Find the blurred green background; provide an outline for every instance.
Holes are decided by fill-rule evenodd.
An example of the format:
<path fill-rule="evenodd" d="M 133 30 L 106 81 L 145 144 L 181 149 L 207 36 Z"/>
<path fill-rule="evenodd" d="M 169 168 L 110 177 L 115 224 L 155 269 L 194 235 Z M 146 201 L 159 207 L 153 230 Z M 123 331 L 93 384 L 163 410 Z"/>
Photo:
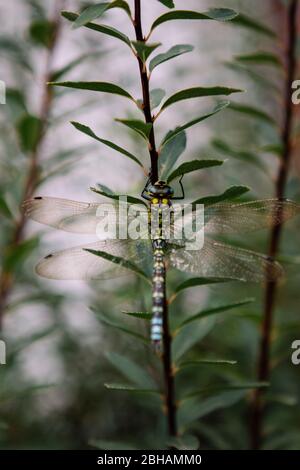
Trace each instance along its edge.
<path fill-rule="evenodd" d="M 7 364 L 0 366 L 0 448 L 8 449 L 164 448 L 167 444 L 164 414 L 159 396 L 106 389 L 105 383 L 141 383 L 145 375 L 162 385 L 161 365 L 150 349 L 131 330 L 146 336 L 149 328 L 146 322 L 125 316 L 121 311 L 144 311 L 151 306 L 150 288 L 132 275 L 125 279 L 93 283 L 48 281 L 37 277 L 33 266 L 48 252 L 83 243 L 89 239 L 54 231 L 22 218 L 19 211 L 25 193 L 99 202 L 100 198 L 88 188 L 100 182 L 118 193 L 140 195 L 146 176 L 130 161 L 76 131 L 68 121 L 79 121 L 89 126 L 100 136 L 118 143 L 139 156 L 145 167 L 150 166 L 147 150 L 136 137 L 114 122 L 115 117 L 133 117 L 128 103 L 118 97 L 59 88 L 49 90 L 45 83 L 54 79 L 111 81 L 131 91 L 134 96 L 141 96 L 137 62 L 117 41 L 84 28 L 72 30 L 70 23 L 59 16 L 59 10 L 80 11 L 89 2 L 43 0 L 14 0 L 0 3 L 1 26 L 0 33 L 0 78 L 7 86 L 6 104 L 0 105 L 0 221 L 1 270 L 0 309 L 3 316 L 1 337 L 7 344 Z M 163 42 L 164 50 L 177 43 L 194 44 L 194 51 L 164 65 L 153 76 L 153 88 L 166 88 L 169 95 L 184 87 L 221 85 L 241 88 L 247 92 L 232 98 L 232 108 L 188 131 L 186 149 L 180 161 L 196 158 L 225 158 L 226 162 L 222 167 L 192 174 L 185 179 L 186 194 L 190 199 L 223 192 L 231 185 L 245 185 L 252 189 L 241 200 L 273 197 L 281 154 L 281 136 L 285 113 L 286 48 L 288 35 L 287 12 L 289 1 L 260 0 L 178 1 L 175 6 L 201 11 L 217 6 L 232 8 L 253 20 L 246 23 L 190 22 L 170 23 L 155 32 L 151 40 Z M 172 324 L 200 310 L 252 298 L 255 302 L 200 320 L 182 339 L 188 360 L 198 357 L 228 360 L 234 363 L 187 367 L 176 375 L 177 398 L 193 389 L 204 390 L 179 409 L 183 447 L 206 449 L 247 449 L 250 445 L 250 404 L 253 390 L 225 390 L 232 381 L 248 383 L 257 382 L 256 367 L 263 310 L 263 286 L 232 283 L 186 289 L 171 306 L 170 316 Z M 300 449 L 300 369 L 291 362 L 291 343 L 300 336 L 299 301 L 299 220 L 295 219 L 284 228 L 280 253 L 287 275 L 278 291 L 271 351 L 271 385 L 265 393 L 266 403 L 262 449 Z M 160 139 L 170 129 L 207 109 L 212 99 L 180 104 L 163 114 L 156 131 Z M 298 111 L 294 105 L 291 163 L 285 196 L 300 202 L 299 125 L 297 121 Z M 270 233 L 262 232 L 232 242 L 267 253 Z M 133 37 L 131 26 L 122 11 L 110 11 L 102 21 Z M 155 0 L 142 1 L 145 30 L 166 8 Z M 169 292 L 186 277 L 173 271 L 169 277 Z M 30 174 L 34 174 L 35 186 L 31 187 Z"/>

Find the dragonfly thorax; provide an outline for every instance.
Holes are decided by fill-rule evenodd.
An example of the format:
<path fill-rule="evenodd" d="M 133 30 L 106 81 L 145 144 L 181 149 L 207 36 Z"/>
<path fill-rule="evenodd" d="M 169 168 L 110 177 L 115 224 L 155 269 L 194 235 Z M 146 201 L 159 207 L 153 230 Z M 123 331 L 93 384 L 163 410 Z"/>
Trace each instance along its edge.
<path fill-rule="evenodd" d="M 157 181 L 157 182 L 153 184 L 149 184 L 147 188 L 147 192 L 152 203 L 153 204 L 157 204 L 161 203 L 165 204 L 169 204 L 174 194 L 174 190 L 164 181 Z"/>

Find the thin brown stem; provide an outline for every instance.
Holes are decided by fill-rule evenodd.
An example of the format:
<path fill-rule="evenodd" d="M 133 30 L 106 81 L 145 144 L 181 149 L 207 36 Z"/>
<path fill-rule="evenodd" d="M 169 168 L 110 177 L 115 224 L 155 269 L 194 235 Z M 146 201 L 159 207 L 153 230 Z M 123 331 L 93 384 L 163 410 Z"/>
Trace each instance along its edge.
<path fill-rule="evenodd" d="M 156 147 L 155 136 L 153 124 L 154 121 L 152 116 L 150 100 L 150 93 L 149 80 L 148 76 L 147 69 L 141 58 L 137 57 L 138 59 L 142 89 L 143 99 L 143 111 L 146 123 L 152 124 L 152 128 L 149 137 L 149 151 L 151 163 L 151 172 L 150 177 L 153 184 L 158 180 L 158 153 Z M 141 12 L 141 0 L 135 0 L 135 8 L 134 25 L 136 37 L 137 41 L 145 42 L 142 29 Z"/>
<path fill-rule="evenodd" d="M 37 138 L 35 147 L 32 151 L 29 157 L 29 165 L 23 191 L 23 195 L 20 202 L 20 206 L 24 201 L 32 196 L 38 183 L 39 173 L 39 163 L 41 151 L 47 127 L 48 120 L 53 98 L 51 87 L 47 86 L 47 82 L 51 81 L 52 63 L 54 52 L 58 41 L 61 23 L 60 18 L 60 10 L 63 8 L 64 0 L 58 0 L 55 9 L 55 16 L 53 22 L 53 34 L 48 49 L 44 75 L 44 87 L 43 94 L 39 116 L 40 122 L 39 134 Z M 3 319 L 8 299 L 13 290 L 14 278 L 13 273 L 8 270 L 3 269 L 0 276 L 0 330 L 2 330 L 3 324 Z M 21 207 L 20 208 L 20 214 L 13 227 L 9 245 L 7 246 L 7 250 L 13 250 L 22 242 L 26 223 L 26 219 Z"/>
<path fill-rule="evenodd" d="M 172 366 L 172 355 L 171 350 L 172 340 L 169 327 L 168 308 L 168 304 L 165 300 L 163 315 L 163 364 L 165 388 L 165 402 L 169 436 L 177 436 L 176 411 L 174 377 Z M 149 136 L 149 151 L 151 163 L 150 179 L 153 184 L 158 180 L 158 153 L 156 148 L 154 127 L 153 126 L 154 121 L 151 110 L 150 97 L 149 77 L 146 66 L 138 56 L 138 59 L 143 98 L 143 110 L 146 123 L 152 123 L 152 129 Z M 143 35 L 141 15 L 141 0 L 135 0 L 134 5 L 135 5 L 134 26 L 137 41 L 146 42 Z"/>
<path fill-rule="evenodd" d="M 287 58 L 287 72 L 285 86 L 285 113 L 282 134 L 283 151 L 276 181 L 276 197 L 280 199 L 284 198 L 292 151 L 292 135 L 293 107 L 291 96 L 292 83 L 294 79 L 296 70 L 296 49 L 297 27 L 297 12 L 298 0 L 292 0 L 288 9 L 288 35 Z M 264 313 L 260 343 L 258 362 L 258 369 L 257 373 L 258 381 L 269 381 L 270 377 L 271 347 L 271 343 L 274 313 L 277 290 L 277 282 L 273 281 L 266 282 L 264 305 Z M 252 449 L 260 449 L 262 445 L 263 435 L 263 426 L 265 406 L 263 393 L 263 389 L 257 389 L 254 394 L 252 404 L 251 429 L 251 445 Z M 278 224 L 272 228 L 268 253 L 270 257 L 275 258 L 278 254 L 281 235 L 282 233 L 282 225 Z"/>

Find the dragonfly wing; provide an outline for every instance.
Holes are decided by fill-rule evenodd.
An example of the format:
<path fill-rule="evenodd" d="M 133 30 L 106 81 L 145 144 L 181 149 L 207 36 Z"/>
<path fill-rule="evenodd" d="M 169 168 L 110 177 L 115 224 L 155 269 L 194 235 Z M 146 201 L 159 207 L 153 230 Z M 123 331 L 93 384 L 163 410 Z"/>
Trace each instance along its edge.
<path fill-rule="evenodd" d="M 64 280 L 98 280 L 121 276 L 129 273 L 128 269 L 85 250 L 101 251 L 111 255 L 125 259 L 135 264 L 140 270 L 144 271 L 144 265 L 148 266 L 148 260 L 151 256 L 151 246 L 145 242 L 139 242 L 131 240 L 104 240 L 56 252 L 47 256 L 39 262 L 36 268 L 36 272 L 41 276 L 49 279 Z"/>
<path fill-rule="evenodd" d="M 126 219 L 127 209 L 127 204 L 121 201 L 119 205 L 111 202 L 106 204 L 80 202 L 66 199 L 47 197 L 36 197 L 25 202 L 24 205 L 25 214 L 32 219 L 36 221 L 64 231 L 75 233 L 90 234 L 99 234 L 103 233 L 100 223 L 104 217 L 110 217 L 110 221 L 113 230 L 122 226 L 126 228 L 128 223 L 133 219 L 129 214 Z M 142 215 L 147 221 L 147 211 L 145 209 Z"/>
<path fill-rule="evenodd" d="M 214 277 L 229 278 L 237 280 L 253 282 L 259 282 L 266 279 L 273 280 L 280 278 L 283 274 L 283 270 L 281 266 L 266 256 L 247 250 L 220 243 L 206 237 L 202 250 L 189 250 L 173 248 L 169 256 L 170 264 L 174 267 L 182 271 L 205 277 Z"/>
<path fill-rule="evenodd" d="M 234 233 L 242 233 L 270 227 L 286 221 L 296 215 L 300 213 L 300 205 L 292 201 L 286 200 L 268 199 L 236 204 L 217 204 L 212 206 L 206 207 L 204 212 L 205 224 L 205 233 L 211 234 Z"/>

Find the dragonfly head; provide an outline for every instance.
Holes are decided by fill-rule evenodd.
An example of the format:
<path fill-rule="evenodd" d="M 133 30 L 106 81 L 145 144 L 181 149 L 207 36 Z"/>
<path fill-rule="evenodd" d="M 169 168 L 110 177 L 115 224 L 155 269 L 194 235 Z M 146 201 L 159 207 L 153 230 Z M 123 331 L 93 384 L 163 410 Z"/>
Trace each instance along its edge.
<path fill-rule="evenodd" d="M 159 199 L 158 200 L 157 202 L 161 201 L 165 204 L 168 204 L 170 199 L 173 197 L 174 193 L 173 189 L 164 181 L 159 180 L 155 183 L 150 185 L 149 184 L 148 191 L 150 195 L 153 200 Z"/>

